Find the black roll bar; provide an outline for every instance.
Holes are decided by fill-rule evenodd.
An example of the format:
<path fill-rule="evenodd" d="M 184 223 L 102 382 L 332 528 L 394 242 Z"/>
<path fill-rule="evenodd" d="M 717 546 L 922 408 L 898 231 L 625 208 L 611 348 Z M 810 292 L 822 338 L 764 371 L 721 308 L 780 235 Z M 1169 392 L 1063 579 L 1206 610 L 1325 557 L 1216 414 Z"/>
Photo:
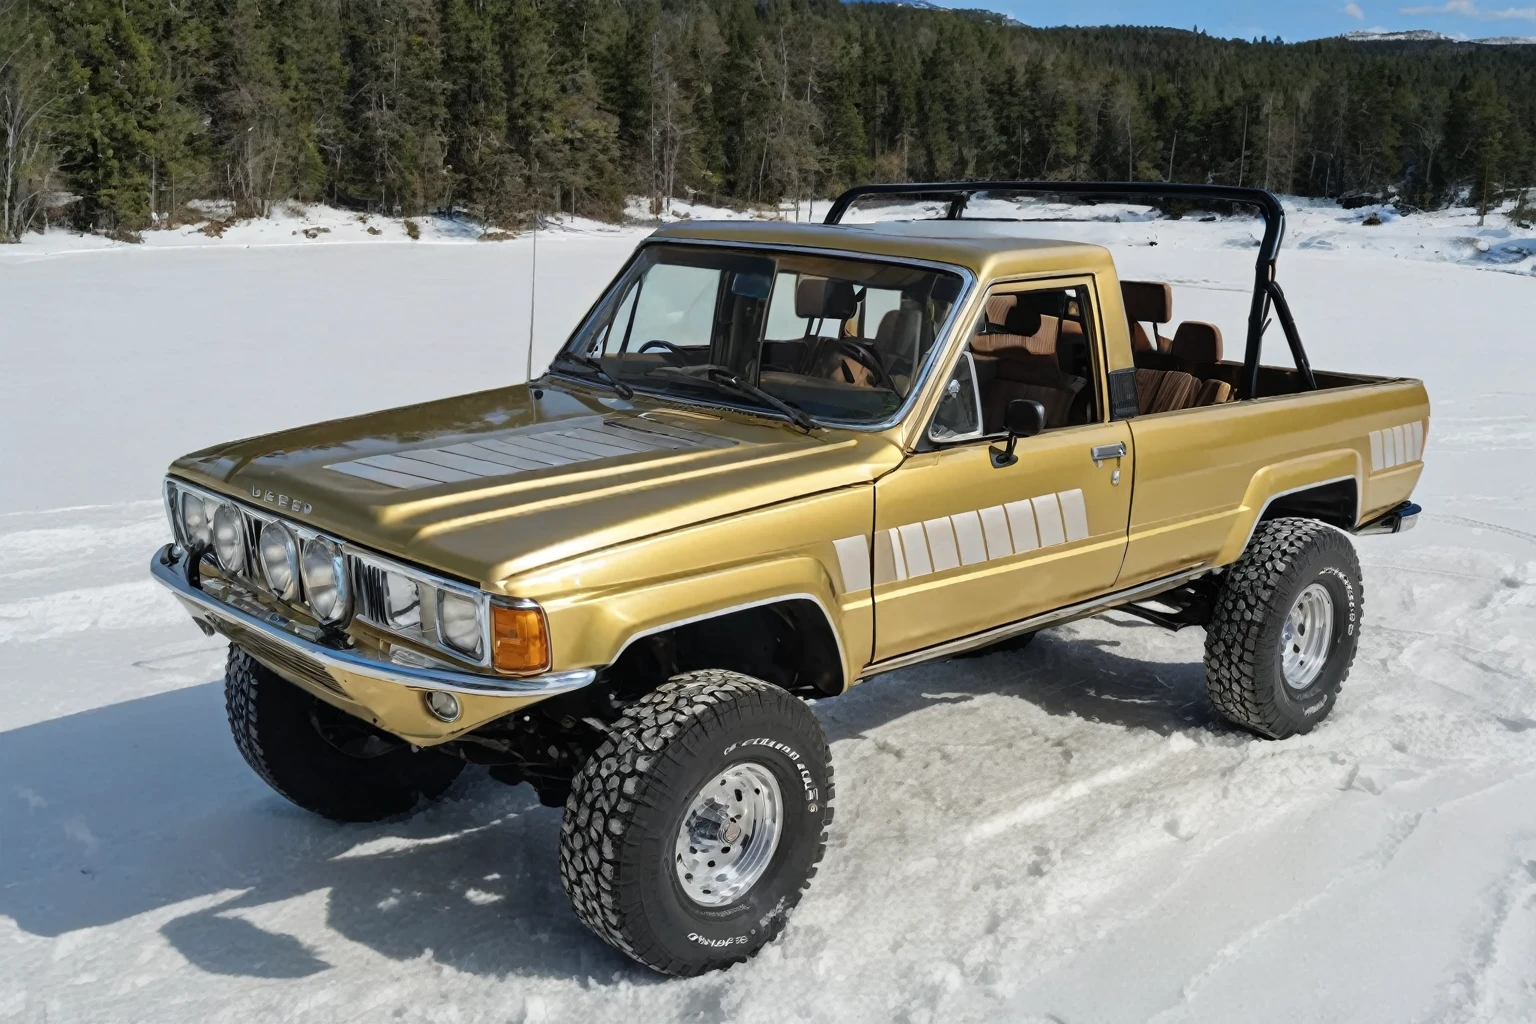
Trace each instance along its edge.
<path fill-rule="evenodd" d="M 1277 313 L 1304 389 L 1317 390 L 1317 384 L 1286 299 L 1276 277 L 1276 266 L 1284 231 L 1284 210 L 1278 198 L 1267 190 L 1230 186 L 1164 183 L 1001 181 L 969 181 L 963 182 L 869 184 L 852 187 L 836 198 L 824 221 L 835 226 L 855 202 L 873 196 L 905 196 L 948 200 L 946 219 L 960 219 L 972 195 L 985 192 L 1003 192 L 1099 198 L 1178 199 L 1239 204 L 1259 208 L 1266 227 L 1257 256 L 1243 367 L 1237 397 L 1250 398 L 1257 395 L 1262 337 L 1266 329 L 1271 308 Z"/>

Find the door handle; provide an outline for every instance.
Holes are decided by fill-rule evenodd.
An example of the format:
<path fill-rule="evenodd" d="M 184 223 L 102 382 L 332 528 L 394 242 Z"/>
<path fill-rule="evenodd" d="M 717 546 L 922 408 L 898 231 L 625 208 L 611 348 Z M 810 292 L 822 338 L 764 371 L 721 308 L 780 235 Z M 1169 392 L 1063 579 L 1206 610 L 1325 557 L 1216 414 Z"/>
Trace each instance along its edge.
<path fill-rule="evenodd" d="M 1099 462 L 1110 459 L 1123 458 L 1126 454 L 1126 446 L 1122 441 L 1110 444 L 1098 445 L 1091 448 L 1091 454 L 1094 461 Z"/>

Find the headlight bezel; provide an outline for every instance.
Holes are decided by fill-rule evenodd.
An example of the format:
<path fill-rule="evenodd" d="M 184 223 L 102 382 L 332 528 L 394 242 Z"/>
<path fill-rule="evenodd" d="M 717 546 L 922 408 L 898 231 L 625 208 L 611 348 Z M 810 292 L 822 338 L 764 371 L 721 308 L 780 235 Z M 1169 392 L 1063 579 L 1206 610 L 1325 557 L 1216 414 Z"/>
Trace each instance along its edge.
<path fill-rule="evenodd" d="M 491 668 L 491 595 L 479 588 L 427 572 L 350 544 L 347 548 L 356 587 L 353 601 L 354 617 L 387 634 L 415 642 L 459 661 L 465 661 L 482 668 Z M 478 623 L 478 649 L 472 652 L 461 649 L 448 641 L 442 634 L 440 610 L 444 593 L 475 604 Z M 390 621 L 387 582 L 391 574 L 415 585 L 417 597 L 415 624 Z"/>
<path fill-rule="evenodd" d="M 174 540 L 185 551 L 190 540 L 181 513 L 183 496 L 194 495 L 208 511 L 208 531 L 212 540 L 213 515 L 222 504 L 232 507 L 244 528 L 245 570 L 225 567 L 210 547 L 207 559 L 229 578 L 251 586 L 275 600 L 304 613 L 324 626 L 344 628 L 355 619 L 385 635 L 500 675 L 537 675 L 535 670 L 498 667 L 493 622 L 493 607 L 538 608 L 546 647 L 549 643 L 546 618 L 537 602 L 494 595 L 476 586 L 402 563 L 269 510 L 168 476 L 164 482 L 164 496 Z M 328 621 L 313 604 L 304 568 L 304 549 L 313 540 L 339 553 L 344 610 Z M 283 529 L 293 544 L 295 580 L 286 593 L 279 593 L 268 580 L 260 535 L 272 524 Z M 476 649 L 469 652 L 447 640 L 440 617 L 444 594 L 473 604 L 478 628 Z M 393 574 L 417 588 L 416 622 L 389 619 L 385 575 Z"/>

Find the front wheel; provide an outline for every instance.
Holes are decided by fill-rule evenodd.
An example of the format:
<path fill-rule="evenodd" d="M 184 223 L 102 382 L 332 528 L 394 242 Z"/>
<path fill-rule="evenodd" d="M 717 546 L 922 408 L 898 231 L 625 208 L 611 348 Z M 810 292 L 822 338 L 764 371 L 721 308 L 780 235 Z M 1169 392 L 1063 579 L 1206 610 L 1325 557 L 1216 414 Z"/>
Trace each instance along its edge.
<path fill-rule="evenodd" d="M 810 880 L 825 849 L 833 789 L 829 749 L 819 723 L 804 702 L 778 687 L 732 671 L 706 670 L 678 675 L 630 706 L 574 780 L 565 812 L 560 854 L 560 879 L 578 917 L 597 935 L 641 963 L 665 974 L 692 975 L 746 960 L 777 935 Z"/>
<path fill-rule="evenodd" d="M 401 814 L 441 795 L 464 768 L 464 761 L 430 749 L 418 749 L 314 697 L 255 660 L 240 647 L 230 645 L 225 681 L 226 712 L 237 747 L 250 767 L 276 792 L 304 809 L 333 820 L 349 822 L 375 821 Z"/>
<path fill-rule="evenodd" d="M 1205 658 L 1208 695 L 1217 711 L 1234 723 L 1267 737 L 1278 739 L 1310 731 L 1330 713 L 1356 654 L 1363 608 L 1363 589 L 1358 557 L 1345 534 L 1317 521 L 1288 518 L 1261 523 L 1239 560 L 1227 571 L 1208 625 Z"/>

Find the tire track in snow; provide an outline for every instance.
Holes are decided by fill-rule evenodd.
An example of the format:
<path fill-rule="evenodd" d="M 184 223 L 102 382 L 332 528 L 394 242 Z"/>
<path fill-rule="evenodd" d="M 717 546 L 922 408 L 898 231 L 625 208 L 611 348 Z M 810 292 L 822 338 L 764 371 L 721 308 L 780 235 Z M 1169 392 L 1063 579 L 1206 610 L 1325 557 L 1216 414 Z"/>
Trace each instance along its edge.
<path fill-rule="evenodd" d="M 1422 811 L 1405 817 L 1377 849 L 1334 878 L 1324 887 L 1280 914 L 1269 917 L 1224 945 L 1211 956 L 1204 967 L 1188 979 L 1181 988 L 1179 1000 L 1150 1018 L 1147 1024 L 1157 1024 L 1183 1016 L 1206 983 L 1228 965 L 1240 959 L 1248 948 L 1277 928 L 1301 916 L 1329 899 L 1344 885 L 1368 874 L 1385 869 L 1392 861 L 1398 851 L 1418 829 L 1424 815 Z"/>
<path fill-rule="evenodd" d="M 991 839 L 1008 830 L 1043 819 L 1063 807 L 1099 790 L 1146 774 L 1149 769 L 1167 758 L 1167 754 L 1137 760 L 1109 768 L 1096 774 L 1061 787 L 1044 797 L 991 817 L 975 826 L 967 833 L 964 842 L 969 845 Z"/>

